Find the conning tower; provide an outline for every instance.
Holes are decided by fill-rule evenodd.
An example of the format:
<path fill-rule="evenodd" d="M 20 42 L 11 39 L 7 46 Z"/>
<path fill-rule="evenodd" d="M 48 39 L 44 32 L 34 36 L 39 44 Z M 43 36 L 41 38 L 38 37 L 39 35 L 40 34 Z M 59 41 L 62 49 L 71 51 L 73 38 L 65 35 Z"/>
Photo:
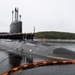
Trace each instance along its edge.
<path fill-rule="evenodd" d="M 12 12 L 12 22 L 10 26 L 10 33 L 22 33 L 22 26 L 21 15 L 19 15 L 18 8 L 14 8 L 16 9 L 13 11 Z M 14 12 L 15 10 L 15 15 L 14 17 Z M 18 19 L 18 17 L 19 17 L 19 18 Z"/>

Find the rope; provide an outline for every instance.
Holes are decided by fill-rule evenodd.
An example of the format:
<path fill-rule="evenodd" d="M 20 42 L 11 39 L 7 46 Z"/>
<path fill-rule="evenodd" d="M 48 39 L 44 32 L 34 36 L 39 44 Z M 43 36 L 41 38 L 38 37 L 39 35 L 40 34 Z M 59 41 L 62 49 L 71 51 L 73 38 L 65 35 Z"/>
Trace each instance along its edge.
<path fill-rule="evenodd" d="M 34 62 L 29 64 L 25 64 L 14 68 L 6 72 L 5 72 L 2 74 L 0 75 L 11 75 L 16 72 L 21 72 L 22 70 L 31 69 L 29 68 L 34 68 L 42 66 L 54 65 L 58 65 L 69 64 L 75 64 L 75 60 L 52 60 L 50 61 L 37 62 Z"/>

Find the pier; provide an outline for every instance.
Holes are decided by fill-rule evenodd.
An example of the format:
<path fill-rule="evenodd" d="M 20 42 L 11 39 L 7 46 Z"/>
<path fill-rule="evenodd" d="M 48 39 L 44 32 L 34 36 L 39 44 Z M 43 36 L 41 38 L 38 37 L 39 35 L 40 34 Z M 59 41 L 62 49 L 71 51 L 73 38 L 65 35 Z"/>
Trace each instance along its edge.
<path fill-rule="evenodd" d="M 0 39 L 15 39 L 20 40 L 27 39 L 28 40 L 32 39 L 33 41 L 34 34 L 30 33 L 26 34 L 27 33 L 14 33 L 12 34 L 0 34 Z"/>

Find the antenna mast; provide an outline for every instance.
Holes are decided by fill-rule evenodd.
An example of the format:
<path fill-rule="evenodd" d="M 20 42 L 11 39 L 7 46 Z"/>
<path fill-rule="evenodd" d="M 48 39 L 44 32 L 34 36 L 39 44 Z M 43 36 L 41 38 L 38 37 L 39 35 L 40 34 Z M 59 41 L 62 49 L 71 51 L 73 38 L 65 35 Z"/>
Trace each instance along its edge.
<path fill-rule="evenodd" d="M 13 21 L 13 17 L 14 11 L 12 9 L 12 23 Z"/>
<path fill-rule="evenodd" d="M 15 8 L 15 21 L 18 21 L 18 8 Z"/>
<path fill-rule="evenodd" d="M 20 20 L 21 22 L 21 17 L 23 16 L 19 15 Z"/>
<path fill-rule="evenodd" d="M 33 32 L 35 38 L 35 27 L 34 25 L 34 29 Z"/>

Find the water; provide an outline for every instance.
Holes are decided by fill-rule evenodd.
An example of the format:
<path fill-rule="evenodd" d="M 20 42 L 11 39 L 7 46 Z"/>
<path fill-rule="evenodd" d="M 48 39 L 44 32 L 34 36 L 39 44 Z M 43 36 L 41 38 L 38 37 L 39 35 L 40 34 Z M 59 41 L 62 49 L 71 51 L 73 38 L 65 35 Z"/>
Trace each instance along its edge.
<path fill-rule="evenodd" d="M 6 71 L 10 70 L 10 69 L 15 67 L 18 66 L 19 66 L 26 63 L 31 63 L 39 61 L 41 61 L 50 60 L 44 57 L 39 56 L 37 55 L 38 56 L 34 55 L 28 54 L 28 56 L 23 55 L 25 54 L 21 55 L 23 54 L 19 55 L 15 54 L 11 52 L 6 52 L 8 51 L 2 50 L 0 48 L 0 66 L 1 70 L 0 68 L 0 74 L 1 74 Z"/>
<path fill-rule="evenodd" d="M 28 56 L 30 57 L 28 57 L 24 55 L 18 55 L 11 52 L 7 52 L 4 50 L 0 49 L 0 66 L 1 70 L 0 68 L 0 74 L 1 74 L 6 71 L 14 67 L 21 65 L 25 63 L 31 63 L 35 61 L 38 61 L 49 60 L 44 58 L 44 57 L 35 56 L 31 55 Z M 39 74 L 48 75 L 75 75 L 75 71 L 74 73 L 75 69 L 75 65 L 74 64 L 72 65 L 61 65 L 51 66 L 41 67 L 34 69 L 35 68 L 31 69 L 28 70 L 24 71 L 23 71 L 19 74 L 15 74 L 18 75 L 24 75 L 24 74 L 28 75 L 32 75 L 34 71 L 34 75 L 41 75 Z M 49 43 L 51 44 L 58 45 L 56 46 L 61 46 L 68 49 L 75 51 L 75 43 Z"/>

